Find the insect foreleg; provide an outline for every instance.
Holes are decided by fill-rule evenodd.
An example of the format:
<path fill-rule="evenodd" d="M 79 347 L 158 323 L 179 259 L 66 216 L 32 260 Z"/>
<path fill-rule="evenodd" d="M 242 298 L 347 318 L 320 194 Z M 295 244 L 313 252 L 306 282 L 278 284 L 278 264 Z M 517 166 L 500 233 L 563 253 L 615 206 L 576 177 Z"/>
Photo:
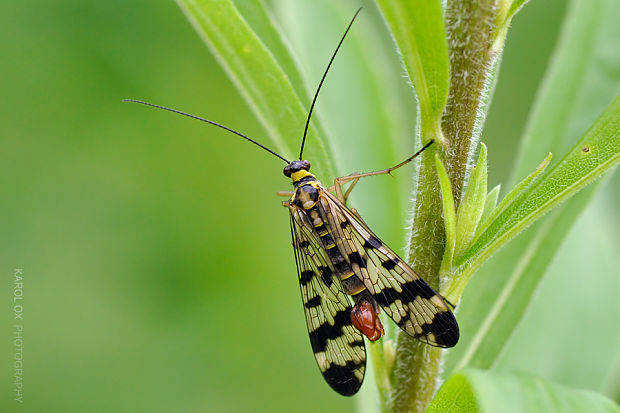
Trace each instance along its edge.
<path fill-rule="evenodd" d="M 276 196 L 280 196 L 289 198 L 293 196 L 294 194 L 294 192 L 290 191 L 278 191 Z M 282 201 L 282 206 L 289 208 L 290 206 L 290 200 L 286 200 L 288 201 Z"/>

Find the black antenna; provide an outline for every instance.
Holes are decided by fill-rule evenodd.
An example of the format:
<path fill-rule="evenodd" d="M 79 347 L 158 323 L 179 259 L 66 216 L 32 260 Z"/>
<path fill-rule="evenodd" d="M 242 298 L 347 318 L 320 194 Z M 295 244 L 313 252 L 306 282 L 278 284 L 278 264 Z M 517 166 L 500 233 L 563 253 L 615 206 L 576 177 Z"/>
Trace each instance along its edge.
<path fill-rule="evenodd" d="M 336 55 L 339 49 L 357 16 L 362 9 L 361 6 L 355 13 L 336 48 L 328 64 L 313 98 L 306 122 L 303 135 L 299 158 L 299 160 L 302 160 L 302 155 L 307 133 L 312 112 L 320 90 L 323 84 L 327 74 Z"/>
<path fill-rule="evenodd" d="M 245 135 L 230 128 L 221 124 L 203 118 L 198 116 L 194 115 L 178 110 L 170 108 L 139 100 L 131 99 L 123 99 L 123 102 L 128 102 L 137 103 L 176 113 L 182 115 L 205 122 L 212 125 L 219 127 L 235 134 L 249 141 L 265 150 L 286 162 L 287 164 L 291 164 L 288 160 L 274 151 L 261 144 Z"/>

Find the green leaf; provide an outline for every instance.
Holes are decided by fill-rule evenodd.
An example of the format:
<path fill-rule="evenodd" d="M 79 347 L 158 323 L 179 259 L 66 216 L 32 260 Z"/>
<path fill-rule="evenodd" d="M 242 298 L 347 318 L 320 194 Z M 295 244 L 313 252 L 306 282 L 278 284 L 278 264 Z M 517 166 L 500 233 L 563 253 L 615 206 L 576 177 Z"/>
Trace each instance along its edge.
<path fill-rule="evenodd" d="M 501 0 L 496 3 L 497 7 L 495 22 L 493 45 L 492 49 L 498 52 L 501 51 L 505 42 L 506 35 L 513 17 L 529 0 Z"/>
<path fill-rule="evenodd" d="M 441 192 L 446 238 L 445 250 L 441 265 L 440 274 L 444 274 L 450 271 L 454 255 L 456 238 L 457 219 L 455 209 L 453 196 L 449 178 L 438 153 L 435 153 L 435 160 L 436 166 Z"/>
<path fill-rule="evenodd" d="M 620 94 L 584 136 L 563 159 L 513 198 L 498 216 L 487 226 L 471 248 L 456 265 L 463 265 L 463 271 L 446 290 L 451 297 L 459 296 L 472 273 L 500 248 L 534 221 L 615 166 L 620 160 Z"/>
<path fill-rule="evenodd" d="M 290 159 L 296 158 L 299 144 L 299 134 L 292 134 L 291 131 L 302 131 L 308 111 L 303 102 L 307 101 L 307 96 L 300 97 L 298 93 L 301 87 L 292 85 L 291 79 L 301 79 L 300 75 L 295 70 L 292 57 L 286 55 L 286 49 L 274 36 L 275 27 L 266 13 L 252 13 L 250 21 L 254 23 L 260 33 L 266 36 L 267 42 L 273 46 L 275 50 L 270 50 L 265 42 L 260 38 L 240 12 L 233 1 L 176 0 L 181 8 L 242 95 L 265 129 L 277 150 Z M 328 176 L 334 176 L 334 163 L 330 154 L 330 145 L 324 133 L 319 133 L 322 129 L 313 121 L 308 135 L 307 154 L 316 169 Z M 255 7 L 251 10 L 262 10 L 262 5 L 255 1 Z M 295 71 L 289 74 L 284 69 Z M 276 54 L 281 57 L 279 62 L 276 58 Z M 250 10 L 247 4 L 244 10 Z"/>
<path fill-rule="evenodd" d="M 484 210 L 487 194 L 487 151 L 485 143 L 481 143 L 481 147 L 478 162 L 472 169 L 468 185 L 458 209 L 456 223 L 455 259 L 458 260 L 470 245 L 479 222 Z"/>
<path fill-rule="evenodd" d="M 565 154 L 617 94 L 620 87 L 617 80 L 620 76 L 620 56 L 610 50 L 620 50 L 620 11 L 613 0 L 572 0 L 552 65 L 546 75 L 529 121 L 517 166 L 517 177 L 526 176 L 550 151 L 556 154 Z M 461 302 L 458 315 L 463 334 L 459 345 L 448 352 L 445 371 L 449 372 L 458 367 L 473 366 L 488 368 L 495 364 L 530 304 L 532 297 L 565 236 L 602 181 L 598 181 L 583 190 L 564 204 L 552 211 L 513 241 L 482 267 L 471 281 Z M 602 313 L 613 312 L 606 302 L 598 302 Z M 575 275 L 573 284 L 562 285 L 562 288 L 580 288 Z M 599 384 L 592 381 L 593 388 Z"/>
<path fill-rule="evenodd" d="M 514 16 L 529 0 L 500 0 L 497 4 L 498 7 L 496 23 L 496 31 L 499 33 L 507 29 L 511 21 Z"/>
<path fill-rule="evenodd" d="M 270 16 L 262 0 L 232 0 L 235 6 L 252 30 L 273 56 L 289 78 L 289 81 L 304 104 L 304 107 L 309 107 L 310 101 L 299 68 L 300 66 L 286 44 L 274 21 Z"/>
<path fill-rule="evenodd" d="M 479 226 L 485 222 L 497 205 L 497 202 L 501 188 L 501 184 L 498 184 L 488 193 L 485 201 L 484 210 L 479 222 Z"/>
<path fill-rule="evenodd" d="M 506 22 L 508 23 L 511 18 L 527 3 L 531 0 L 515 0 L 511 2 L 510 7 L 507 14 Z"/>
<path fill-rule="evenodd" d="M 452 376 L 442 387 L 428 408 L 427 413 L 444 413 L 448 412 L 477 413 L 493 412 L 512 413 L 580 413 L 584 412 L 595 413 L 618 413 L 620 409 L 614 402 L 600 394 L 584 390 L 568 388 L 532 375 L 521 373 L 501 373 L 472 369 L 468 369 Z"/>
<path fill-rule="evenodd" d="M 492 222 L 495 222 L 498 216 L 505 210 L 507 206 L 514 202 L 517 197 L 525 193 L 526 190 L 535 179 L 544 171 L 545 171 L 552 158 L 552 154 L 550 152 L 547 156 L 536 169 L 511 190 L 502 200 L 499 205 L 491 211 L 486 219 L 481 221 L 476 235 L 478 236 L 484 232 Z"/>
<path fill-rule="evenodd" d="M 442 10 L 440 1 L 414 0 L 410 1 L 392 0 L 377 0 L 376 2 L 388 26 L 401 53 L 405 67 L 415 89 L 419 104 L 420 112 L 420 125 L 423 141 L 434 138 L 442 142 L 441 124 L 442 114 L 447 101 L 449 84 L 449 70 L 448 51 Z"/>

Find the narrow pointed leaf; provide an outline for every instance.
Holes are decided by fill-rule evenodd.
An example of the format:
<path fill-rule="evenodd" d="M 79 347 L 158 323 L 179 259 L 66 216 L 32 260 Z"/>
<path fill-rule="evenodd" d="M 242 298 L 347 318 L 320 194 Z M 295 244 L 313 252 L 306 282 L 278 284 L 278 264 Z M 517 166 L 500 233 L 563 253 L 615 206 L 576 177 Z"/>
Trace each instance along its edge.
<path fill-rule="evenodd" d="M 267 132 L 276 149 L 289 159 L 296 159 L 299 143 L 299 136 L 303 128 L 308 110 L 304 104 L 306 97 L 300 97 L 291 82 L 291 78 L 266 44 L 252 28 L 232 0 L 213 1 L 205 0 L 176 0 L 181 8 L 242 95 Z M 326 136 L 314 126 L 310 128 L 307 151 L 308 158 L 313 160 L 313 165 L 323 174 L 334 177 L 334 165 Z M 266 28 L 269 24 L 260 19 L 260 32 L 265 34 L 270 33 Z M 287 69 L 292 70 L 291 59 L 282 59 Z M 293 74 L 292 79 L 300 79 L 299 74 Z M 280 44 L 278 54 L 285 53 Z M 254 14 L 253 19 L 261 18 Z M 273 43 L 273 36 L 268 41 Z M 290 131 L 300 131 L 295 134 Z"/>
<path fill-rule="evenodd" d="M 478 236 L 484 232 L 492 222 L 494 222 L 501 213 L 510 205 L 515 202 L 518 198 L 526 193 L 526 190 L 532 183 L 548 166 L 552 158 L 552 154 L 550 152 L 536 169 L 511 190 L 494 209 L 490 212 L 485 220 L 481 220 L 476 236 Z"/>
<path fill-rule="evenodd" d="M 506 21 L 507 23 L 527 2 L 528 4 L 529 0 L 515 0 L 511 2 L 510 7 L 507 14 Z"/>
<path fill-rule="evenodd" d="M 489 216 L 496 207 L 497 206 L 497 202 L 501 188 L 501 185 L 498 184 L 488 193 L 486 199 L 483 213 L 480 219 L 479 226 L 486 221 Z"/>
<path fill-rule="evenodd" d="M 456 238 L 456 215 L 453 196 L 449 178 L 441 160 L 439 154 L 435 154 L 435 160 L 441 193 L 446 236 L 446 245 L 444 255 L 441 266 L 440 273 L 441 274 L 449 272 L 454 255 Z"/>
<path fill-rule="evenodd" d="M 461 203 L 458 208 L 456 224 L 455 259 L 460 258 L 470 245 L 484 209 L 487 193 L 487 154 L 486 145 L 481 143 L 479 158 L 477 163 L 472 169 L 469 182 Z"/>
<path fill-rule="evenodd" d="M 415 0 L 406 2 L 396 0 L 376 0 L 377 4 L 400 50 L 408 75 L 414 86 L 420 107 L 420 116 L 422 135 L 425 140 L 432 138 L 442 139 L 440 126 L 442 114 L 448 97 L 449 75 L 448 51 L 442 10 L 440 1 Z"/>

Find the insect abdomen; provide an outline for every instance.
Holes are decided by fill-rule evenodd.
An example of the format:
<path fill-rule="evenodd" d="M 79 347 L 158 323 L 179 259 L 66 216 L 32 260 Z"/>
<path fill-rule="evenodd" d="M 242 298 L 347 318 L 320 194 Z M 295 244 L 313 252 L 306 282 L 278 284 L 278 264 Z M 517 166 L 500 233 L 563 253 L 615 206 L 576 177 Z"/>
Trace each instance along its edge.
<path fill-rule="evenodd" d="M 327 254 L 335 270 L 335 273 L 339 278 L 346 293 L 353 296 L 358 294 L 366 289 L 363 283 L 355 274 L 351 266 L 344 257 L 335 240 L 325 224 L 319 212 L 317 205 L 314 205 L 305 211 L 313 225 L 314 229 L 320 240 L 322 245 L 327 252 Z"/>

